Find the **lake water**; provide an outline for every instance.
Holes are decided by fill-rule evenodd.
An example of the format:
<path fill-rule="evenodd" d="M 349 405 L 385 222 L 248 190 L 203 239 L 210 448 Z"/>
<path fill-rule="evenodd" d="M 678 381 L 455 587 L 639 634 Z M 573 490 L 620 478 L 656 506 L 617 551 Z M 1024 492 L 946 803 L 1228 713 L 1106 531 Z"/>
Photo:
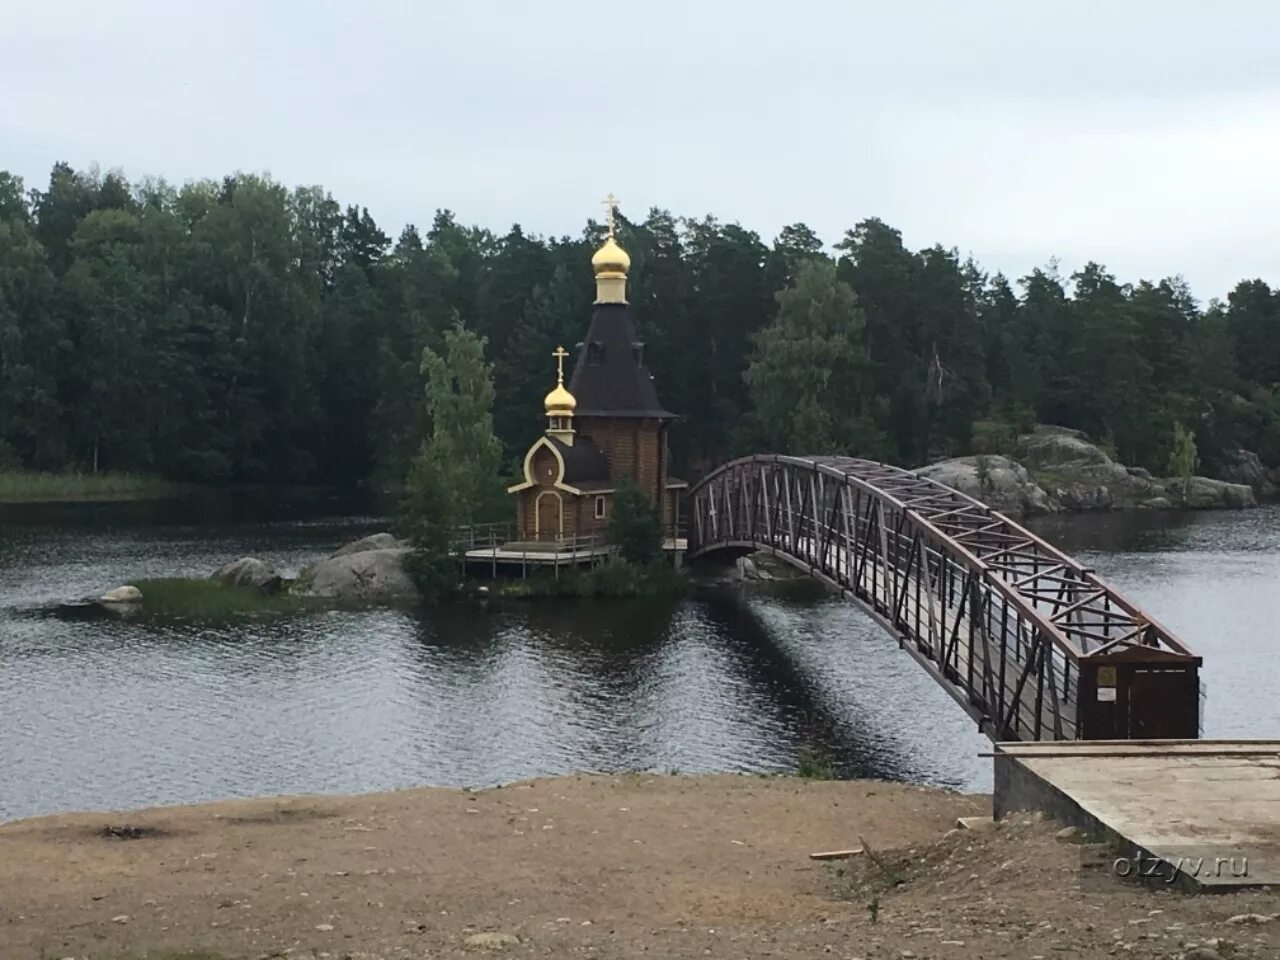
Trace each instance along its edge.
<path fill-rule="evenodd" d="M 51 604 L 91 596 L 136 577 L 204 574 L 245 553 L 265 556 L 288 572 L 381 524 L 338 501 L 300 504 L 261 499 L 231 503 L 0 508 L 0 820 L 64 810 L 105 809 L 278 793 L 370 791 L 414 785 L 487 785 L 532 776 L 583 771 L 788 772 L 805 752 L 829 757 L 840 774 L 906 779 L 967 789 L 989 789 L 989 762 L 977 756 L 990 746 L 956 705 L 877 627 L 846 601 L 743 596 L 731 590 L 670 602 L 544 602 L 418 611 L 341 611 L 216 623 L 76 619 L 52 614 Z M 1052 518 L 1037 527 L 1145 605 L 1205 656 L 1206 736 L 1279 737 L 1277 626 L 1280 621 L 1280 508 L 1252 512 Z"/>

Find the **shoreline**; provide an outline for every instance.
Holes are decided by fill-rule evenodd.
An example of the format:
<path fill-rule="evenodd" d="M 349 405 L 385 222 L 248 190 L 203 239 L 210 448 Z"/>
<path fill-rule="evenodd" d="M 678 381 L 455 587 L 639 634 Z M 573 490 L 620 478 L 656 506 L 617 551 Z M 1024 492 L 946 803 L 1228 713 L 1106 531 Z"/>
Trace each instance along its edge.
<path fill-rule="evenodd" d="M 628 774 L 565 776 L 481 789 L 423 787 L 365 795 L 270 797 L 107 813 L 55 813 L 0 825 L 0 896 L 7 918 L 0 926 L 0 955 L 10 960 L 63 957 L 237 960 L 283 957 L 411 958 L 499 953 L 524 957 L 600 956 L 946 958 L 1053 956 L 1161 958 L 1272 957 L 1280 945 L 1280 894 L 1262 890 L 1191 898 L 1129 884 L 1096 869 L 1110 853 L 1058 837 L 1058 825 L 1029 817 L 974 831 L 954 829 L 957 816 L 990 817 L 990 797 L 880 780 L 820 781 L 787 777 Z M 874 855 L 818 862 L 811 853 L 866 846 Z M 1231 946 L 1218 953 L 1190 953 L 1201 944 L 1226 942 Z"/>

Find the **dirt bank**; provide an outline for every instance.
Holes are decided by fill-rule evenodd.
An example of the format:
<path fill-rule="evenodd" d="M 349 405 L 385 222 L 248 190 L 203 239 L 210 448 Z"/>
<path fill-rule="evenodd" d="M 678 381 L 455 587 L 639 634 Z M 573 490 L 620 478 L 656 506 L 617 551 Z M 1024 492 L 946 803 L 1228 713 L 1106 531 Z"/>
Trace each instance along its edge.
<path fill-rule="evenodd" d="M 815 782 L 781 778 L 621 776 L 546 780 L 478 792 L 426 789 L 348 798 L 276 798 L 112 814 L 75 814 L 0 825 L 0 959 L 152 957 L 202 949 L 208 958 L 409 958 L 483 954 L 519 957 L 861 957 L 865 958 L 1094 957 L 1280 957 L 1280 921 L 1228 921 L 1235 915 L 1280 912 L 1279 897 L 1269 892 L 1193 898 L 1130 886 L 1082 864 L 1103 862 L 1092 849 L 1056 839 L 1054 824 L 1023 823 L 984 833 L 948 833 L 957 816 L 989 813 L 988 799 L 880 782 Z M 863 837 L 883 866 L 857 859 L 819 864 L 808 853 L 858 845 Z"/>

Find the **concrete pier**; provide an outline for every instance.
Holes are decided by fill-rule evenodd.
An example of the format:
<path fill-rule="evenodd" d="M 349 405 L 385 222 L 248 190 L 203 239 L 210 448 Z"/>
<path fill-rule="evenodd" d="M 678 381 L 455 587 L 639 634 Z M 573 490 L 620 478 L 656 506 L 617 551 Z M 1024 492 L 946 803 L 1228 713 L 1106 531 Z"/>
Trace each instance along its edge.
<path fill-rule="evenodd" d="M 994 812 L 997 819 L 1018 810 L 1037 810 L 1116 845 L 1118 857 L 1128 857 L 1137 870 L 1199 890 L 1225 890 L 1280 884 L 1280 741 L 1166 740 L 998 743 L 994 757 Z"/>

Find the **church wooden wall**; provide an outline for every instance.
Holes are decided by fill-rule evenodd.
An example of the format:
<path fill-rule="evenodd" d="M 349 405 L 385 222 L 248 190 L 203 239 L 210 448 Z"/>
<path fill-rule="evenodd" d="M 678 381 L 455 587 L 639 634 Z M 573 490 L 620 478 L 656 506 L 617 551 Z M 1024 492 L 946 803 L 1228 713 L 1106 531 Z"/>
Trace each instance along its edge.
<path fill-rule="evenodd" d="M 611 476 L 615 482 L 625 475 L 632 477 L 637 486 L 656 504 L 661 502 L 660 492 L 665 482 L 666 457 L 662 456 L 663 435 L 660 421 L 637 418 L 585 418 L 579 418 L 575 426 L 580 435 L 589 437 L 603 452 L 610 465 Z"/>
<path fill-rule="evenodd" d="M 606 456 L 614 483 L 624 475 L 630 475 L 638 487 L 660 508 L 664 536 L 672 536 L 676 501 L 682 491 L 665 489 L 667 460 L 663 425 L 660 421 L 637 418 L 584 418 L 574 423 L 578 436 L 592 440 Z M 517 505 L 517 539 L 529 541 L 538 539 L 537 504 L 539 493 L 552 490 L 559 494 L 563 507 L 563 536 L 567 538 L 605 535 L 613 509 L 613 495 L 606 494 L 606 517 L 595 518 L 596 493 L 589 493 L 579 496 L 555 488 L 553 484 L 558 473 L 558 465 L 552 452 L 544 447 L 536 452 L 530 466 L 534 486 L 519 493 Z M 541 539 L 557 536 L 542 530 Z"/>

